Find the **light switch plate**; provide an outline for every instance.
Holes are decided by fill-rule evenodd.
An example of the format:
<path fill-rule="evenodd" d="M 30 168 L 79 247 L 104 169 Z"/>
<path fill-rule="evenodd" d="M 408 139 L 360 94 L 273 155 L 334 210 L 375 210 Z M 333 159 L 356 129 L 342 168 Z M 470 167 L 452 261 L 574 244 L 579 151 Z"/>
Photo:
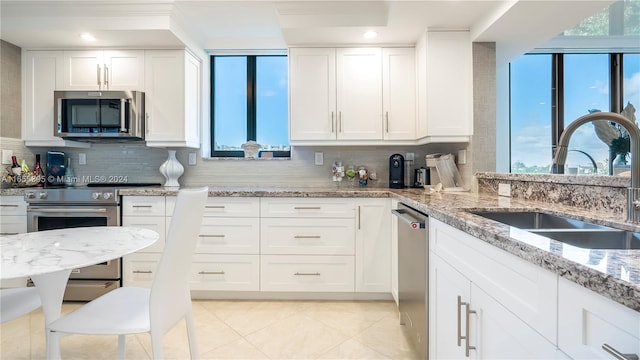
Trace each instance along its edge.
<path fill-rule="evenodd" d="M 414 161 L 415 157 L 415 153 L 411 152 L 407 152 L 409 153 L 406 153 L 405 160 L 410 161 Z"/>
<path fill-rule="evenodd" d="M 12 162 L 11 158 L 13 154 L 13 151 L 11 150 L 2 150 L 2 164 L 12 164 Z"/>
<path fill-rule="evenodd" d="M 191 165 L 196 165 L 197 161 L 197 154 L 194 152 L 190 152 L 188 156 L 188 164 Z"/>
<path fill-rule="evenodd" d="M 81 165 L 86 165 L 86 153 L 79 153 L 78 156 L 78 164 Z"/>
<path fill-rule="evenodd" d="M 315 165 L 323 165 L 323 152 L 315 152 Z"/>
<path fill-rule="evenodd" d="M 510 197 L 511 195 L 511 185 L 509 184 L 498 183 L 498 194 L 499 196 L 503 196 Z"/>

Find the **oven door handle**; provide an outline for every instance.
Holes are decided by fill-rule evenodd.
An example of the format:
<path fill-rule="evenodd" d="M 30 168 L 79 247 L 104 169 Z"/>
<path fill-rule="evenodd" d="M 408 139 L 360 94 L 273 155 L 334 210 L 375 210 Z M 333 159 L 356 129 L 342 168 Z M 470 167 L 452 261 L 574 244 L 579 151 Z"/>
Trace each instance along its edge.
<path fill-rule="evenodd" d="M 54 209 L 42 208 L 33 208 L 29 207 L 27 210 L 28 212 L 49 213 L 106 213 L 108 210 L 105 208 L 94 208 L 62 209 L 58 208 Z"/>

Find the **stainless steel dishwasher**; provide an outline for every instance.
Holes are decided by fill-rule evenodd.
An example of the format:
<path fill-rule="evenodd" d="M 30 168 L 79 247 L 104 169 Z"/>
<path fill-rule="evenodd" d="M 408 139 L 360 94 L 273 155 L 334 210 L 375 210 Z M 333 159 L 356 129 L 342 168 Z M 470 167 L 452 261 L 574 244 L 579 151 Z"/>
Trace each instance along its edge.
<path fill-rule="evenodd" d="M 417 359 L 427 359 L 428 335 L 428 285 L 428 216 L 404 204 L 400 203 L 397 210 L 391 212 L 398 217 L 398 282 L 400 322 L 413 347 L 413 351 Z"/>

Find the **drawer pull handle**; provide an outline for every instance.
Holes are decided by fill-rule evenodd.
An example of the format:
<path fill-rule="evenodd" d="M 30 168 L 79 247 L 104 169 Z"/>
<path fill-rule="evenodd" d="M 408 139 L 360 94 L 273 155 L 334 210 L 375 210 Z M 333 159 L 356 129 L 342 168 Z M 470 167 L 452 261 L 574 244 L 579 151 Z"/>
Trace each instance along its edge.
<path fill-rule="evenodd" d="M 216 234 L 200 234 L 199 237 L 206 238 L 223 238 L 226 236 L 223 234 L 220 235 Z"/>
<path fill-rule="evenodd" d="M 223 271 L 199 271 L 198 275 L 199 274 L 204 275 L 223 275 L 226 273 Z"/>
<path fill-rule="evenodd" d="M 9 235 L 15 235 L 19 234 L 17 232 L 13 232 L 9 233 L 3 232 L 4 233 L 0 233 L 0 235 L 4 235 L 2 236 Z"/>
<path fill-rule="evenodd" d="M 461 298 L 458 294 L 457 299 L 457 345 L 460 346 L 462 345 L 462 339 L 463 339 L 461 327 L 461 309 L 463 305 Z"/>
<path fill-rule="evenodd" d="M 322 208 L 319 206 L 298 206 L 293 208 L 296 210 L 319 210 Z"/>
<path fill-rule="evenodd" d="M 206 206 L 205 207 L 205 208 L 210 209 L 223 209 L 226 207 L 223 205 L 208 205 Z"/>
<path fill-rule="evenodd" d="M 0 207 L 16 207 L 16 208 L 20 205 L 12 204 L 0 204 Z"/>
<path fill-rule="evenodd" d="M 297 276 L 319 276 L 322 275 L 318 272 L 310 273 L 305 273 L 297 272 L 293 274 Z"/>
<path fill-rule="evenodd" d="M 153 206 L 151 205 L 132 205 L 133 208 L 150 208 Z"/>
<path fill-rule="evenodd" d="M 322 236 L 314 235 L 297 235 L 293 237 L 296 239 L 320 239 L 321 237 Z"/>
<path fill-rule="evenodd" d="M 639 360 L 639 359 L 638 355 L 634 354 L 624 354 L 620 352 L 611 346 L 606 343 L 602 345 L 602 349 L 609 353 L 610 354 L 616 359 L 621 360 Z"/>
<path fill-rule="evenodd" d="M 136 274 L 149 274 L 154 273 L 150 270 L 134 270 L 133 273 Z"/>
<path fill-rule="evenodd" d="M 469 336 L 470 328 L 469 321 L 470 323 L 470 315 L 472 314 L 476 314 L 476 311 L 472 310 L 471 311 L 470 305 L 469 303 L 465 303 L 463 302 L 462 304 L 466 305 L 466 313 L 465 318 L 466 322 L 465 327 L 465 336 L 464 338 L 466 343 L 465 348 L 465 353 L 466 357 L 467 357 L 471 356 L 469 354 L 470 350 L 476 350 L 476 346 L 470 346 L 470 340 Z"/>

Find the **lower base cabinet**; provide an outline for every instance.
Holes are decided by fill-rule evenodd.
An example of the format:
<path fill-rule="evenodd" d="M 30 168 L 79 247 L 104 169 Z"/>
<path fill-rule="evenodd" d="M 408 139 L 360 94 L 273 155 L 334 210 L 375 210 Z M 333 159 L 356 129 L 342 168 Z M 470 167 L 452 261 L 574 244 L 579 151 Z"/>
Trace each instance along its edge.
<path fill-rule="evenodd" d="M 604 350 L 603 346 L 609 347 L 612 351 L 616 351 L 629 359 L 640 357 L 640 312 L 634 311 L 566 279 L 560 278 L 559 283 L 559 348 L 571 357 L 577 359 L 616 359 L 613 354 Z"/>
<path fill-rule="evenodd" d="M 303 255 L 261 255 L 261 291 L 299 291 L 322 292 L 355 292 L 354 256 Z"/>
<path fill-rule="evenodd" d="M 191 290 L 245 291 L 258 291 L 260 284 L 260 260 L 259 255 L 228 255 L 206 254 L 195 254 L 192 262 L 190 280 L 190 286 Z"/>
<path fill-rule="evenodd" d="M 161 258 L 161 253 L 147 253 L 139 252 L 123 257 L 123 263 L 122 261 L 123 271 L 123 286 L 132 286 L 150 288 Z"/>

